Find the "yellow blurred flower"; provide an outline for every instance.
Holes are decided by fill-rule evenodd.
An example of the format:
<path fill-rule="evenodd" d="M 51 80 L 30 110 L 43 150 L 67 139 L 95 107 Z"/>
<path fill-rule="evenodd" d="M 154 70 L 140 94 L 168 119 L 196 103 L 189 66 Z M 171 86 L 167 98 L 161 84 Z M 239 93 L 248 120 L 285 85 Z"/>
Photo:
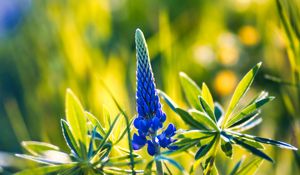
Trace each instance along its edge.
<path fill-rule="evenodd" d="M 240 40 L 244 45 L 251 46 L 255 45 L 259 42 L 260 38 L 259 34 L 256 29 L 252 26 L 244 26 L 239 30 L 238 35 Z"/>
<path fill-rule="evenodd" d="M 224 70 L 222 71 L 221 71 L 217 74 L 215 79 L 214 82 L 214 88 L 217 93 L 222 96 L 225 96 L 233 92 L 234 89 L 237 83 L 237 78 L 234 72 L 228 70 Z"/>

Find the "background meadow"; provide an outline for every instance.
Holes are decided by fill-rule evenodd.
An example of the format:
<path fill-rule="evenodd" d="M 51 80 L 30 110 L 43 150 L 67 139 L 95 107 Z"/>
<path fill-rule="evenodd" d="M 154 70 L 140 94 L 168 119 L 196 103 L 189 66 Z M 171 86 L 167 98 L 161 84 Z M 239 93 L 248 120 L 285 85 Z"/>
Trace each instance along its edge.
<path fill-rule="evenodd" d="M 70 0 L 0 0 L 0 174 L 12 172 L 37 165 L 23 159 L 15 157 L 13 153 L 22 153 L 20 142 L 24 140 L 32 140 L 48 142 L 67 150 L 60 128 L 60 119 L 65 117 L 64 104 L 66 89 L 71 87 L 83 104 L 84 108 L 93 113 L 104 124 L 103 111 L 105 106 L 113 116 L 119 113 L 111 98 L 103 88 L 101 81 L 105 82 L 130 117 L 135 117 L 135 75 L 136 65 L 134 35 L 136 28 L 141 28 L 146 36 L 157 87 L 165 92 L 181 106 L 188 107 L 179 80 L 179 72 L 183 71 L 200 85 L 205 82 L 211 90 L 214 98 L 222 104 L 227 105 L 237 83 L 247 71 L 259 61 L 263 61 L 263 66 L 256 78 L 250 95 L 264 89 L 277 98 L 264 107 L 261 114 L 263 119 L 262 125 L 252 129 L 249 133 L 284 141 L 299 147 L 300 141 L 299 105 L 300 25 L 296 23 L 300 18 L 300 3 L 296 0 L 191 0 L 187 1 L 173 0 L 158 1 L 118 0 L 86 0 L 82 1 Z M 300 153 L 267 146 L 267 152 L 275 161 L 275 165 L 265 161 L 256 174 L 300 174 Z M 217 164 L 221 174 L 226 174 L 243 155 L 251 157 L 252 155 L 240 149 L 235 149 L 232 161 L 219 153 Z M 167 115 L 167 119 L 179 128 L 187 129 L 187 125 L 165 104 L 163 108 Z M 175 157 L 187 170 L 193 161 L 193 156 L 182 155 Z M 137 151 L 144 157 L 150 160 L 145 151 Z M 123 145 L 127 146 L 125 138 Z M 138 168 L 144 168 L 142 163 Z M 121 121 L 120 126 L 126 123 Z"/>

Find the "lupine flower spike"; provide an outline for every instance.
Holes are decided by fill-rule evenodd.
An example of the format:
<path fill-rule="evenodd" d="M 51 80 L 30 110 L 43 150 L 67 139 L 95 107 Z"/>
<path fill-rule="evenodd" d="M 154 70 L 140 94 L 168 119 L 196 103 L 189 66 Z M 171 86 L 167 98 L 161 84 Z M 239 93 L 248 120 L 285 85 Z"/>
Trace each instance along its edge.
<path fill-rule="evenodd" d="M 160 153 L 160 148 L 167 148 L 172 150 L 177 148 L 169 145 L 175 141 L 171 137 L 175 135 L 176 128 L 173 124 L 169 124 L 167 128 L 163 131 L 163 124 L 166 119 L 166 114 L 162 111 L 162 107 L 159 98 L 156 88 L 155 82 L 152 70 L 150 63 L 149 55 L 147 45 L 143 34 L 141 30 L 137 29 L 135 34 L 136 54 L 137 60 L 136 83 L 137 87 L 136 92 L 136 103 L 137 117 L 134 121 L 134 127 L 138 130 L 138 134 L 134 133 L 132 143 L 134 150 L 138 150 L 147 144 L 147 150 L 150 156 L 156 155 Z"/>

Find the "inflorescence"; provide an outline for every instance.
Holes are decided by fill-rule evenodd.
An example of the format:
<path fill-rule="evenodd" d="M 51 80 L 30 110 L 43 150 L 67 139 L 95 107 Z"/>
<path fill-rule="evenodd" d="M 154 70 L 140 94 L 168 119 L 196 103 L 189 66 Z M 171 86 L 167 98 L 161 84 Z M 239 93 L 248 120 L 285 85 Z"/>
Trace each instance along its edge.
<path fill-rule="evenodd" d="M 136 100 L 137 117 L 134 121 L 134 127 L 138 130 L 138 134 L 134 133 L 132 143 L 134 150 L 138 150 L 147 144 L 148 146 L 147 150 L 150 155 L 154 155 L 160 153 L 160 147 L 166 148 L 173 150 L 177 147 L 169 145 L 175 141 L 175 140 L 171 137 L 175 135 L 176 128 L 173 124 L 169 124 L 167 128 L 163 131 L 163 124 L 166 120 L 166 114 L 162 111 L 162 107 L 159 99 L 152 70 L 150 63 L 149 55 L 147 45 L 143 34 L 141 30 L 137 28 L 135 35 L 136 52 L 137 62 L 137 66 L 136 77 L 137 81 Z M 162 132 L 158 135 L 158 131 Z"/>

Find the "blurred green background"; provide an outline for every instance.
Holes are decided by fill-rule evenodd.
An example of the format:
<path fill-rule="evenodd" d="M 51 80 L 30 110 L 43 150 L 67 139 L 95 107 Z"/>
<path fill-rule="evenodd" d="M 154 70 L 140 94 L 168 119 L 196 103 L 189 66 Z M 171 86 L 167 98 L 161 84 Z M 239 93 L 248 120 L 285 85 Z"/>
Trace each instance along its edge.
<path fill-rule="evenodd" d="M 162 1 L 156 0 L 147 1 L 133 0 L 42 0 L 0 0 L 0 165 L 7 173 L 31 166 L 22 159 L 16 158 L 12 154 L 23 152 L 19 142 L 23 140 L 32 140 L 50 142 L 67 150 L 60 128 L 60 118 L 64 118 L 64 100 L 66 88 L 70 87 L 79 97 L 85 107 L 101 120 L 103 105 L 107 106 L 112 114 L 118 114 L 117 109 L 101 84 L 101 79 L 108 85 L 126 111 L 134 118 L 135 112 L 135 71 L 136 65 L 134 39 L 134 34 L 136 27 L 144 31 L 147 40 L 157 87 L 165 91 L 180 105 L 187 106 L 178 79 L 178 72 L 184 71 L 199 84 L 206 82 L 219 102 L 226 106 L 237 82 L 247 71 L 259 61 L 263 62 L 263 69 L 258 75 L 251 92 L 265 90 L 277 98 L 262 110 L 263 123 L 251 131 L 258 135 L 288 142 L 298 147 L 300 141 L 298 72 L 299 68 L 299 37 L 294 36 L 296 51 L 291 48 L 291 41 L 283 27 L 275 0 L 166 0 Z M 264 162 L 257 174 L 300 174 L 300 164 L 299 153 L 268 147 L 267 151 L 275 160 L 275 164 Z M 217 163 L 222 175 L 229 171 L 242 155 L 252 156 L 238 148 L 232 161 L 220 154 Z M 186 128 L 183 122 L 165 104 L 164 109 L 168 115 L 168 120 L 176 124 L 178 128 Z M 294 3 L 288 10 L 293 10 L 298 18 L 300 16 L 299 0 L 282 0 L 283 4 Z M 175 158 L 187 168 L 192 164 L 192 157 L 180 156 Z M 270 75 L 281 78 L 271 80 L 265 76 Z"/>

